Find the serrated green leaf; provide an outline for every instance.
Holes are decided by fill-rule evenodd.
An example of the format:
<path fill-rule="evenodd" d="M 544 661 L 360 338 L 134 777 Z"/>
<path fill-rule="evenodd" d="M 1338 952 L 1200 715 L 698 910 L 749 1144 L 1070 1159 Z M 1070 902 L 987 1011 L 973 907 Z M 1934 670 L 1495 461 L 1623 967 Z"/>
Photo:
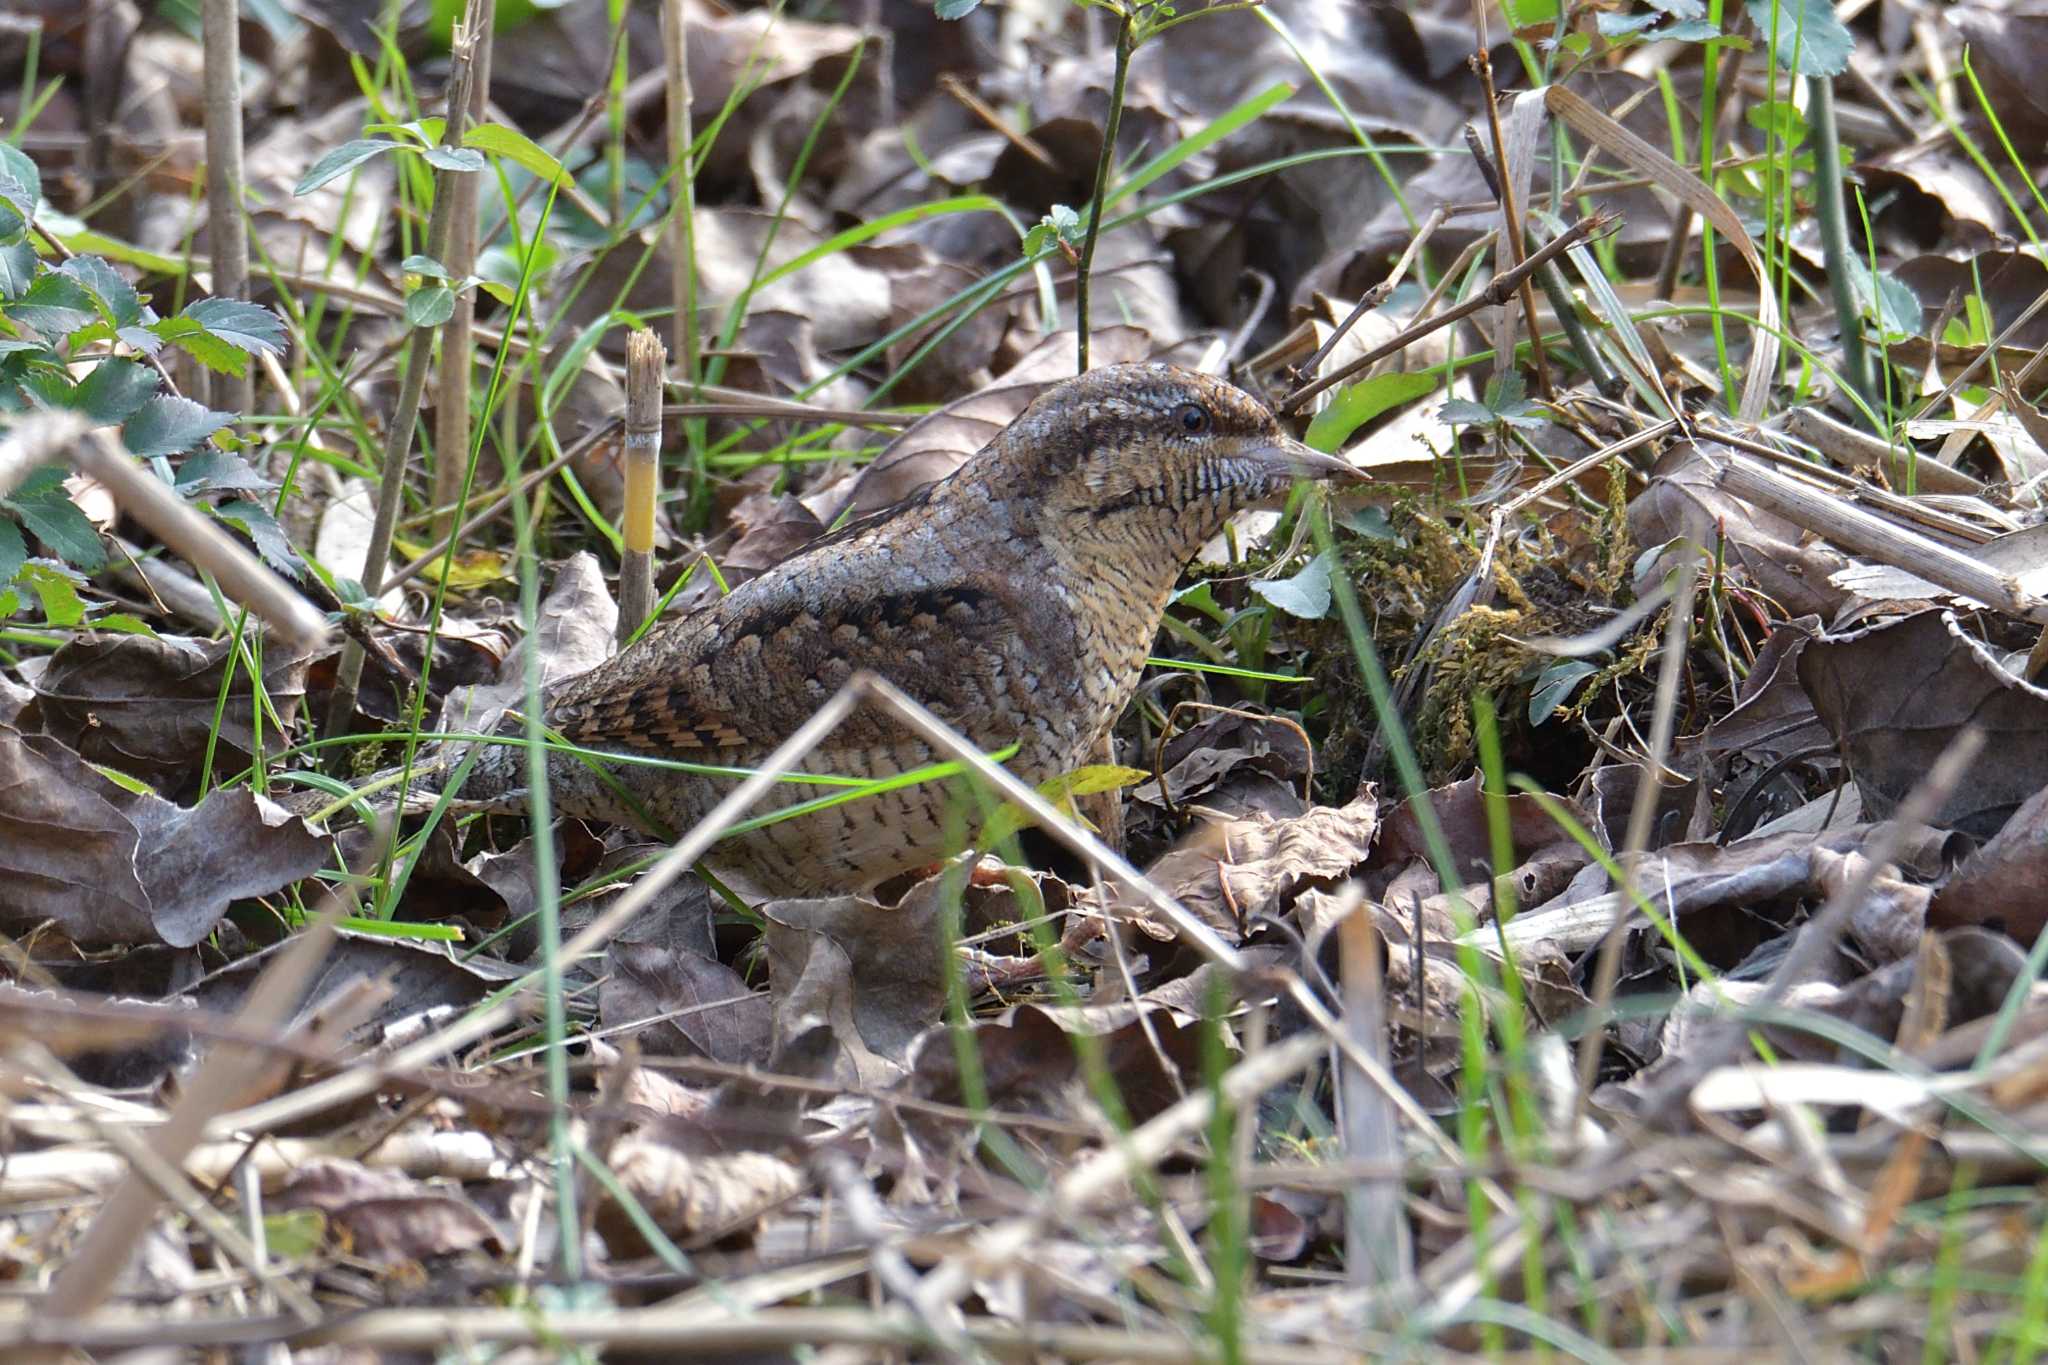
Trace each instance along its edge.
<path fill-rule="evenodd" d="M 18 298 L 7 305 L 6 313 L 11 320 L 52 341 L 60 339 L 94 321 L 97 316 L 97 306 L 91 295 L 74 280 L 50 270 L 39 275 Z"/>
<path fill-rule="evenodd" d="M 437 326 L 447 321 L 453 314 L 456 298 L 452 290 L 444 285 L 435 284 L 416 290 L 406 298 L 404 309 L 405 320 L 411 327 L 422 328 Z"/>
<path fill-rule="evenodd" d="M 162 394 L 145 403 L 122 427 L 123 444 L 134 454 L 144 458 L 181 453 L 228 425 L 234 414 L 210 410 L 198 403 L 178 395 Z"/>
<path fill-rule="evenodd" d="M 25 240 L 0 246 L 0 303 L 18 299 L 26 292 L 36 276 L 38 259 L 32 246 Z"/>
<path fill-rule="evenodd" d="M 200 323 L 188 318 L 174 317 L 159 321 L 150 328 L 152 334 L 186 351 L 212 371 L 238 376 L 247 373 L 250 355 L 240 347 L 211 335 Z"/>
<path fill-rule="evenodd" d="M 35 592 L 40 603 L 44 624 L 55 627 L 76 627 L 85 619 L 85 608 L 72 575 L 65 572 L 62 566 L 43 560 L 29 560 L 21 570 L 18 580 Z"/>
<path fill-rule="evenodd" d="M 236 500 L 221 505 L 213 510 L 217 518 L 243 531 L 249 538 L 260 556 L 273 568 L 295 580 L 301 578 L 303 565 L 282 528 L 268 510 L 256 503 L 244 500 Z"/>
<path fill-rule="evenodd" d="M 383 152 L 405 148 L 405 144 L 390 139 L 372 138 L 351 141 L 331 150 L 316 160 L 294 187 L 294 196 L 302 196 L 345 174 Z"/>
<path fill-rule="evenodd" d="M 573 180 L 558 159 L 525 134 L 511 127 L 493 122 L 487 122 L 471 127 L 463 138 L 463 146 L 500 156 L 520 166 L 541 181 L 563 186 L 572 184 Z"/>
<path fill-rule="evenodd" d="M 105 554 L 97 531 L 63 488 L 60 470 L 56 479 L 24 484 L 5 504 L 31 533 L 59 558 L 82 569 L 95 571 L 105 563 Z"/>
<path fill-rule="evenodd" d="M 79 255 L 64 263 L 59 269 L 61 273 L 73 279 L 99 303 L 102 316 L 114 329 L 146 322 L 146 309 L 133 285 L 123 277 L 106 261 L 96 256 Z"/>
<path fill-rule="evenodd" d="M 120 423 L 135 413 L 158 390 L 160 379 L 154 371 L 126 358 L 112 357 L 102 361 L 80 381 L 73 395 L 73 406 L 96 424 L 107 425 Z"/>
<path fill-rule="evenodd" d="M 1312 620 L 1322 619 L 1328 613 L 1332 598 L 1330 561 L 1326 555 L 1320 554 L 1310 560 L 1301 571 L 1289 578 L 1276 580 L 1252 580 L 1250 585 L 1254 593 L 1275 607 L 1297 618 Z"/>
<path fill-rule="evenodd" d="M 160 352 L 163 345 L 162 339 L 142 326 L 124 326 L 116 330 L 116 337 L 126 345 L 148 356 L 155 356 Z"/>
<path fill-rule="evenodd" d="M 33 217 L 42 191 L 39 167 L 27 154 L 10 143 L 0 142 L 0 177 L 12 182 L 16 188 L 11 192 L 0 190 L 0 195 L 26 219 Z"/>
<path fill-rule="evenodd" d="M 1861 311 L 1875 320 L 1881 340 L 1889 345 L 1918 336 L 1922 325 L 1922 309 L 1917 296 L 1890 273 L 1879 271 L 1874 276 L 1866 260 L 1857 259 L 1852 262 L 1850 272 L 1852 291 Z"/>
<path fill-rule="evenodd" d="M 241 300 L 215 297 L 196 301 L 181 312 L 180 318 L 198 324 L 210 336 L 249 354 L 263 353 L 282 354 L 287 335 L 281 318 L 270 309 Z"/>
<path fill-rule="evenodd" d="M 1313 418 L 1305 436 L 1305 443 L 1320 451 L 1333 452 L 1341 447 L 1357 429 L 1385 412 L 1431 392 L 1442 382 L 1438 375 L 1395 371 L 1369 378 L 1358 383 L 1341 387 L 1328 405 Z"/>
<path fill-rule="evenodd" d="M 7 235 L 26 232 L 28 223 L 33 220 L 36 198 L 31 188 L 14 176 L 0 173 L 0 205 L 4 205 L 5 215 L 1 222 Z"/>
<path fill-rule="evenodd" d="M 0 514 L 0 585 L 11 584 L 27 558 L 27 548 L 21 529 L 11 518 Z M 11 614 L 11 609 L 0 609 L 0 618 Z"/>
<path fill-rule="evenodd" d="M 1837 15 L 1833 0 L 1745 0 L 1745 7 L 1763 40 L 1772 46 L 1780 66 L 1806 76 L 1834 76 L 1846 71 L 1854 38 Z"/>
<path fill-rule="evenodd" d="M 240 455 L 211 446 L 200 449 L 183 462 L 175 474 L 175 487 L 187 498 L 222 492 L 268 492 L 276 487 L 275 482 L 263 476 Z"/>

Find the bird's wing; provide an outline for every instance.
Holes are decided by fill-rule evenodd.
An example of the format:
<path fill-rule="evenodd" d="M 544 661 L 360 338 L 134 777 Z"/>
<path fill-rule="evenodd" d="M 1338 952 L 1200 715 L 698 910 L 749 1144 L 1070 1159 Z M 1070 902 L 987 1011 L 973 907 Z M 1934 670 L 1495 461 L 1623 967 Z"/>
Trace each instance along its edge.
<path fill-rule="evenodd" d="M 744 585 L 717 605 L 652 637 L 618 659 L 565 685 L 549 702 L 549 723 L 571 742 L 594 748 L 627 748 L 719 763 L 740 763 L 769 749 L 805 721 L 858 670 L 872 670 L 896 683 L 979 743 L 1006 743 L 1028 725 L 1041 679 L 1031 631 L 1010 595 L 971 582 L 936 587 L 883 574 L 884 584 L 866 588 L 840 564 L 838 573 L 770 575 Z M 867 746 L 902 739 L 902 728 L 869 708 L 843 723 L 831 746 Z"/>

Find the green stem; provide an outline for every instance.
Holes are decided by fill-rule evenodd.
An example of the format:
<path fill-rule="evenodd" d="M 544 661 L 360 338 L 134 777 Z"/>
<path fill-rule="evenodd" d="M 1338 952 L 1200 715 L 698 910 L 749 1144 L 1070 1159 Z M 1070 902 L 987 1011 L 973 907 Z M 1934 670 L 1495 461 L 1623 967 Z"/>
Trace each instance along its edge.
<path fill-rule="evenodd" d="M 1086 236 L 1083 243 L 1076 278 L 1077 372 L 1084 373 L 1089 369 L 1089 297 L 1091 272 L 1104 204 L 1110 167 L 1114 157 L 1130 59 L 1135 49 L 1133 34 L 1137 3 L 1120 7 L 1113 84 L 1095 176 Z"/>
<path fill-rule="evenodd" d="M 1850 249 L 1832 83 L 1829 77 L 1811 76 L 1808 81 L 1816 147 L 1815 190 L 1824 251 L 1843 350 L 1843 379 L 1868 406 L 1873 397 L 1868 358 L 1862 334 L 1861 319 L 1854 294 L 1852 271 L 1861 263 Z"/>

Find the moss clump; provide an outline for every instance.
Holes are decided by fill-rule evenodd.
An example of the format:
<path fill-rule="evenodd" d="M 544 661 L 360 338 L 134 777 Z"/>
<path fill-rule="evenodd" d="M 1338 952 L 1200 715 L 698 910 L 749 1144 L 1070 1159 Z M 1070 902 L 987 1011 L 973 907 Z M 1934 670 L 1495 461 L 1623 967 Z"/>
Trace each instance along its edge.
<path fill-rule="evenodd" d="M 1466 594 L 1476 601 L 1446 622 L 1439 617 L 1478 571 L 1485 535 L 1479 524 L 1461 527 L 1410 498 L 1387 511 L 1394 538 L 1346 538 L 1339 561 L 1356 588 L 1425 774 L 1432 783 L 1452 780 L 1469 770 L 1475 753 L 1470 699 L 1481 692 L 1493 696 L 1513 735 L 1535 680 L 1554 659 L 1520 642 L 1593 630 L 1627 602 L 1636 549 L 1627 528 L 1624 480 L 1610 478 L 1616 500 L 1597 517 L 1571 519 L 1576 535 L 1557 534 L 1544 521 L 1518 528 L 1495 544 L 1486 592 Z M 1346 795 L 1364 773 L 1378 721 L 1340 624 L 1332 620 L 1318 644 L 1320 680 L 1330 704 L 1330 732 L 1324 748 L 1331 795 Z M 1574 690 L 1575 701 L 1552 720 L 1577 718 L 1589 708 L 1611 703 L 1613 682 L 1642 673 L 1656 648 L 1657 631 L 1646 628 L 1620 643 L 1613 661 Z"/>

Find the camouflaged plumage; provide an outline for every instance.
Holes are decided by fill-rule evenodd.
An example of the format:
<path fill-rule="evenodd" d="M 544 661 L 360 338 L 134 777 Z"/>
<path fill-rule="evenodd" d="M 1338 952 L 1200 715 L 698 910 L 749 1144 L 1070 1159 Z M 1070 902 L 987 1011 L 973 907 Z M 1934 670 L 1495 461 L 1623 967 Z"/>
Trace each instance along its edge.
<path fill-rule="evenodd" d="M 627 653 L 551 691 L 546 722 L 577 746 L 743 768 L 756 764 L 860 668 L 886 676 L 987 751 L 1018 743 L 1009 767 L 1034 784 L 1082 765 L 1130 699 L 1175 581 L 1197 550 L 1236 510 L 1348 467 L 1288 439 L 1267 407 L 1225 382 L 1164 364 L 1107 367 L 1054 387 L 955 473 L 900 505 L 828 536 L 704 610 L 656 631 Z M 770 825 L 718 845 L 707 861 L 779 895 L 851 890 L 945 855 L 949 796 L 944 785 L 924 783 Z M 866 710 L 845 721 L 805 765 L 805 771 L 880 778 L 934 762 L 934 751 L 883 716 Z M 671 833 L 689 829 L 736 780 L 617 764 L 607 774 Z M 556 811 L 632 824 L 646 823 L 586 761 L 558 754 L 549 763 Z M 462 795 L 502 800 L 523 782 L 517 748 L 487 748 Z M 783 782 L 767 800 L 787 805 L 823 794 L 822 787 Z"/>

